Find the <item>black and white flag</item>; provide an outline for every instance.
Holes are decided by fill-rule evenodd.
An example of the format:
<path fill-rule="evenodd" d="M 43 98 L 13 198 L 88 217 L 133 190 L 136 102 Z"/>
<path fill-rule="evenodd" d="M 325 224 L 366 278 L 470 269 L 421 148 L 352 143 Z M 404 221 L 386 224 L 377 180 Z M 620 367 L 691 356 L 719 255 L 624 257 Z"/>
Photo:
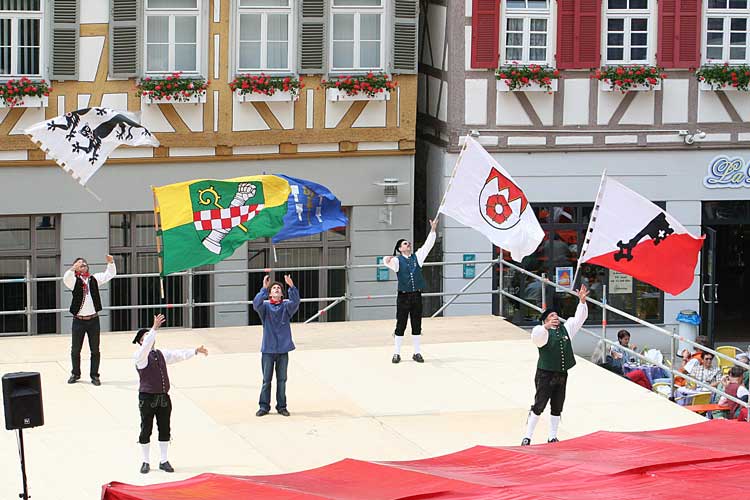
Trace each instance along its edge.
<path fill-rule="evenodd" d="M 35 124 L 25 130 L 26 134 L 59 165 L 83 186 L 87 183 L 107 159 L 114 149 L 121 145 L 136 146 L 159 146 L 159 141 L 143 126 L 137 122 L 132 114 L 103 107 L 95 107 L 76 110 L 46 121 Z"/>

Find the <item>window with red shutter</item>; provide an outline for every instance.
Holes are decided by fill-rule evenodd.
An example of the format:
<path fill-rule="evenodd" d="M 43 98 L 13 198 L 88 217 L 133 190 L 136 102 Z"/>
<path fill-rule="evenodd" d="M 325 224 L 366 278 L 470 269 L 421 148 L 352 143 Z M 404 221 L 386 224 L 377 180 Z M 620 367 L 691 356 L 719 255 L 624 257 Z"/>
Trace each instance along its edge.
<path fill-rule="evenodd" d="M 587 69 L 599 66 L 600 61 L 601 5 L 601 0 L 558 0 L 558 19 L 557 67 L 561 69 Z"/>
<path fill-rule="evenodd" d="M 503 63 L 508 64 L 514 63 L 545 65 L 551 65 L 551 51 L 549 46 L 550 16 L 550 0 L 506 0 L 502 24 L 503 39 L 504 43 L 502 47 Z"/>
<path fill-rule="evenodd" d="M 485 68 L 492 69 L 497 68 L 499 55 L 499 13 L 500 9 L 499 0 L 473 0 L 472 13 L 471 68 Z"/>
<path fill-rule="evenodd" d="M 695 68 L 700 65 L 701 23 L 701 0 L 659 0 L 659 39 L 657 51 L 657 63 L 666 68 Z"/>

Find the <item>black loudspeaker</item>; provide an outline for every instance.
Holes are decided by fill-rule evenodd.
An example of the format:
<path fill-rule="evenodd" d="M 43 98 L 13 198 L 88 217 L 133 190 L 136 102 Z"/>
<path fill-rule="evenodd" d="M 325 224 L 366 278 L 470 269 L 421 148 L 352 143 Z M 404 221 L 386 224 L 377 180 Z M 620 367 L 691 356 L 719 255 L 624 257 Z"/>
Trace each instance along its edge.
<path fill-rule="evenodd" d="M 7 430 L 21 429 L 42 426 L 44 423 L 41 382 L 39 372 L 16 372 L 3 375 L 2 382 L 3 399 L 5 415 L 5 425 Z"/>

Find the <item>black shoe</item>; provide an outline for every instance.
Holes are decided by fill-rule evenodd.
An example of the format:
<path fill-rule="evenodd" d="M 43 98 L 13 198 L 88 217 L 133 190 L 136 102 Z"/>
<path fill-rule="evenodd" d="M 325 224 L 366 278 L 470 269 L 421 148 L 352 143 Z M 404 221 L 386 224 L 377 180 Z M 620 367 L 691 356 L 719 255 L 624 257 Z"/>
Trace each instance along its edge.
<path fill-rule="evenodd" d="M 557 438 L 553 438 L 546 441 L 549 443 L 555 443 L 559 442 L 559 439 Z"/>
<path fill-rule="evenodd" d="M 392 358 L 392 363 L 396 364 L 400 362 L 401 360 L 401 358 L 399 354 L 394 354 Z"/>
<path fill-rule="evenodd" d="M 68 380 L 68 384 L 72 384 L 77 382 L 80 378 L 80 376 L 72 375 L 71 376 Z"/>
<path fill-rule="evenodd" d="M 522 446 L 527 446 L 531 445 L 531 440 L 528 438 L 523 438 L 521 445 Z"/>
<path fill-rule="evenodd" d="M 288 417 L 290 416 L 290 412 L 285 408 L 277 410 L 278 414 L 282 415 L 283 416 Z"/>
<path fill-rule="evenodd" d="M 171 464 L 167 461 L 159 464 L 159 469 L 169 473 L 173 473 L 174 471 L 173 466 L 172 468 Z"/>
<path fill-rule="evenodd" d="M 149 473 L 150 469 L 150 467 L 149 463 L 144 462 L 141 467 L 140 469 L 140 473 L 144 474 Z"/>
<path fill-rule="evenodd" d="M 424 359 L 420 353 L 417 353 L 413 355 L 412 359 L 416 362 L 420 363 L 424 363 Z"/>
<path fill-rule="evenodd" d="M 263 409 L 261 408 L 256 412 L 256 416 L 259 417 L 261 417 L 266 415 L 269 413 L 268 410 Z"/>
<path fill-rule="evenodd" d="M 98 377 L 92 377 L 91 379 L 91 383 L 95 386 L 100 386 L 101 384 L 100 378 Z"/>

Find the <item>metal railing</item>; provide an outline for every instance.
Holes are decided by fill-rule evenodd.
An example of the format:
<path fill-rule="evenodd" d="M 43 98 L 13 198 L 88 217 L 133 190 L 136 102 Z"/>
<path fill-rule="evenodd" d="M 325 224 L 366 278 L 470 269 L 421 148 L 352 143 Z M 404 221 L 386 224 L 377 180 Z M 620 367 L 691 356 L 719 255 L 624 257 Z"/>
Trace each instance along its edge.
<path fill-rule="evenodd" d="M 550 280 L 544 275 L 538 276 L 513 263 L 498 259 L 469 261 L 473 264 L 488 264 L 458 292 L 433 292 L 423 293 L 424 297 L 451 296 L 431 317 L 436 317 L 461 296 L 472 295 L 498 295 L 502 304 L 503 296 L 539 312 L 546 308 L 546 291 L 548 286 L 566 294 L 577 295 L 573 291 Z M 597 334 L 588 328 L 580 328 L 587 334 L 610 347 L 614 346 L 645 363 L 656 366 L 670 373 L 670 395 L 675 393 L 675 377 L 681 377 L 711 393 L 721 396 L 748 409 L 748 420 L 750 420 L 750 404 L 679 371 L 663 363 L 656 362 L 635 351 L 606 338 L 607 312 L 613 313 L 669 338 L 671 347 L 670 362 L 675 362 L 675 342 L 682 342 L 704 352 L 712 353 L 715 358 L 721 358 L 750 371 L 750 365 L 663 328 L 606 304 L 606 288 L 603 294 L 604 300 L 598 301 L 589 297 L 586 302 L 602 308 L 601 334 Z M 347 263 L 343 265 L 231 269 L 230 270 L 190 271 L 171 274 L 169 276 L 187 276 L 202 275 L 267 273 L 271 272 L 325 270 L 346 270 L 347 293 L 343 296 L 304 298 L 300 302 L 322 302 L 329 303 L 304 322 L 308 324 L 342 303 L 380 299 L 395 298 L 398 294 L 364 295 L 352 295 L 348 292 L 349 271 L 355 269 L 365 269 L 384 268 L 384 264 L 350 264 L 350 257 L 347 251 Z M 542 283 L 542 307 L 535 305 L 500 288 L 492 291 L 467 291 L 496 264 L 502 276 L 504 265 Z M 62 277 L 35 278 L 31 276 L 29 263 L 27 261 L 25 277 L 21 278 L 1 279 L 0 284 L 11 283 L 24 283 L 26 290 L 26 306 L 23 310 L 0 311 L 0 316 L 24 314 L 27 319 L 27 329 L 31 329 L 31 316 L 37 314 L 63 313 L 68 311 L 64 308 L 44 309 L 34 309 L 32 301 L 32 282 L 62 281 Z M 106 310 L 163 309 L 184 308 L 191 309 L 203 307 L 252 304 L 252 300 L 197 302 L 193 301 L 192 279 L 188 279 L 187 301 L 179 303 L 145 304 L 102 307 Z M 139 273 L 135 274 L 116 275 L 113 279 L 150 278 L 159 277 L 159 273 Z M 466 261 L 425 262 L 423 267 L 467 265 Z M 189 318 L 187 328 L 192 326 Z"/>

